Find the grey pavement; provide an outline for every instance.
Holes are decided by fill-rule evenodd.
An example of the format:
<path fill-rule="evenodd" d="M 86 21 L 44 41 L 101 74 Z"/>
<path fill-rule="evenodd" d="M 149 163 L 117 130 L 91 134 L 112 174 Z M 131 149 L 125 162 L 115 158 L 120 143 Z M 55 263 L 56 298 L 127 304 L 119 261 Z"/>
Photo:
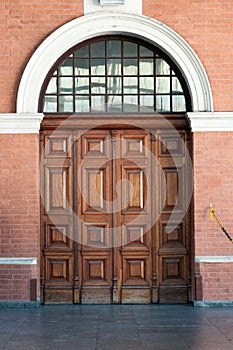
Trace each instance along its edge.
<path fill-rule="evenodd" d="M 56 350 L 143 350 L 184 350 L 188 349 L 197 350 L 233 350 L 233 308 L 211 308 L 195 307 L 188 305 L 96 305 L 63 305 L 61 306 L 43 306 L 31 309 L 27 308 L 21 309 L 0 308 L 0 349 L 9 350 L 43 350 L 47 349 Z"/>

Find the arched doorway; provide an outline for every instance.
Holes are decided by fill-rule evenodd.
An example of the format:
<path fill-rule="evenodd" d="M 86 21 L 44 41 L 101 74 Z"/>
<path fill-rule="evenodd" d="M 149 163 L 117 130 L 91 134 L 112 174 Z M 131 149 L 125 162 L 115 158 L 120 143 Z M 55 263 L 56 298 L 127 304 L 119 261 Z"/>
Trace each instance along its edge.
<path fill-rule="evenodd" d="M 185 303 L 191 300 L 191 217 L 190 204 L 192 192 L 190 152 L 190 130 L 184 114 L 191 109 L 191 100 L 186 82 L 180 70 L 164 52 L 142 40 L 122 35 L 110 35 L 85 41 L 69 50 L 58 60 L 47 75 L 40 94 L 39 111 L 46 114 L 41 126 L 41 148 L 42 204 L 41 208 L 42 226 L 41 292 L 44 303 Z"/>

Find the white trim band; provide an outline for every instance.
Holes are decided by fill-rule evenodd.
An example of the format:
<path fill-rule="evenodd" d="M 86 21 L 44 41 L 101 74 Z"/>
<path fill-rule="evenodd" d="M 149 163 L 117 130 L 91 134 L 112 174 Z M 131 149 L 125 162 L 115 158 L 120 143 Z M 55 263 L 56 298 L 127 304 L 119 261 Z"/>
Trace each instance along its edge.
<path fill-rule="evenodd" d="M 32 265 L 37 265 L 37 258 L 0 258 L 0 265 Z"/>
<path fill-rule="evenodd" d="M 144 16 L 126 13 L 114 12 L 100 12 L 87 15 L 73 20 L 65 24 L 56 30 L 44 40 L 34 53 L 28 63 L 25 69 L 19 86 L 17 98 L 17 113 L 37 113 L 41 88 L 49 71 L 56 61 L 66 52 L 77 44 L 89 39 L 103 35 L 112 34 L 120 34 L 129 35 L 143 40 L 162 49 L 174 62 L 180 69 L 187 83 L 191 98 L 193 111 L 213 111 L 213 104 L 211 88 L 207 75 L 204 68 L 197 55 L 185 40 L 177 33 L 163 23 L 151 18 Z"/>
<path fill-rule="evenodd" d="M 40 124 L 44 116 L 42 113 L 25 114 L 21 113 L 12 113 L 8 114 L 0 114 L 0 134 L 38 134 L 40 129 Z"/>
<path fill-rule="evenodd" d="M 233 263 L 233 256 L 196 256 L 195 258 L 195 262 L 200 263 Z"/>
<path fill-rule="evenodd" d="M 208 112 L 196 113 L 188 112 L 187 115 L 190 125 L 192 132 L 198 132 L 219 131 L 233 131 L 233 112 Z"/>

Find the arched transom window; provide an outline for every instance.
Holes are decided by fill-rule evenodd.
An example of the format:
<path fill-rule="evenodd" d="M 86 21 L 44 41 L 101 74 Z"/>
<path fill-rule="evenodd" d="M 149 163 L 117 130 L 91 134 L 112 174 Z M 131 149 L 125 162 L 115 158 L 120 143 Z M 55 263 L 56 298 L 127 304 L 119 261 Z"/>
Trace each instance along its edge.
<path fill-rule="evenodd" d="M 112 113 L 145 113 L 150 112 L 169 113 L 184 112 L 190 110 L 190 100 L 185 82 L 179 70 L 167 56 L 157 48 L 151 47 L 146 43 L 127 37 L 108 36 L 91 40 L 75 47 L 64 55 L 51 70 L 42 88 L 39 109 L 45 113 L 87 113 L 91 112 Z"/>

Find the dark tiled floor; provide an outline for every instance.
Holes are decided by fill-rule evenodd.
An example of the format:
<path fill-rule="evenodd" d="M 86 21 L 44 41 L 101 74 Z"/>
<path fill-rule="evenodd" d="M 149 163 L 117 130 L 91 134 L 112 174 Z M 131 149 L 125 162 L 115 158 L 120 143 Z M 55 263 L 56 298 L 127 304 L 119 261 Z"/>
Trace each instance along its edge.
<path fill-rule="evenodd" d="M 47 349 L 56 350 L 142 350 L 184 350 L 188 349 L 197 350 L 233 350 L 233 308 L 196 308 L 189 306 L 139 305 L 115 305 L 105 306 L 83 305 L 81 306 L 42 306 L 36 309 L 0 309 L 0 349 L 9 350 L 43 350 Z"/>

